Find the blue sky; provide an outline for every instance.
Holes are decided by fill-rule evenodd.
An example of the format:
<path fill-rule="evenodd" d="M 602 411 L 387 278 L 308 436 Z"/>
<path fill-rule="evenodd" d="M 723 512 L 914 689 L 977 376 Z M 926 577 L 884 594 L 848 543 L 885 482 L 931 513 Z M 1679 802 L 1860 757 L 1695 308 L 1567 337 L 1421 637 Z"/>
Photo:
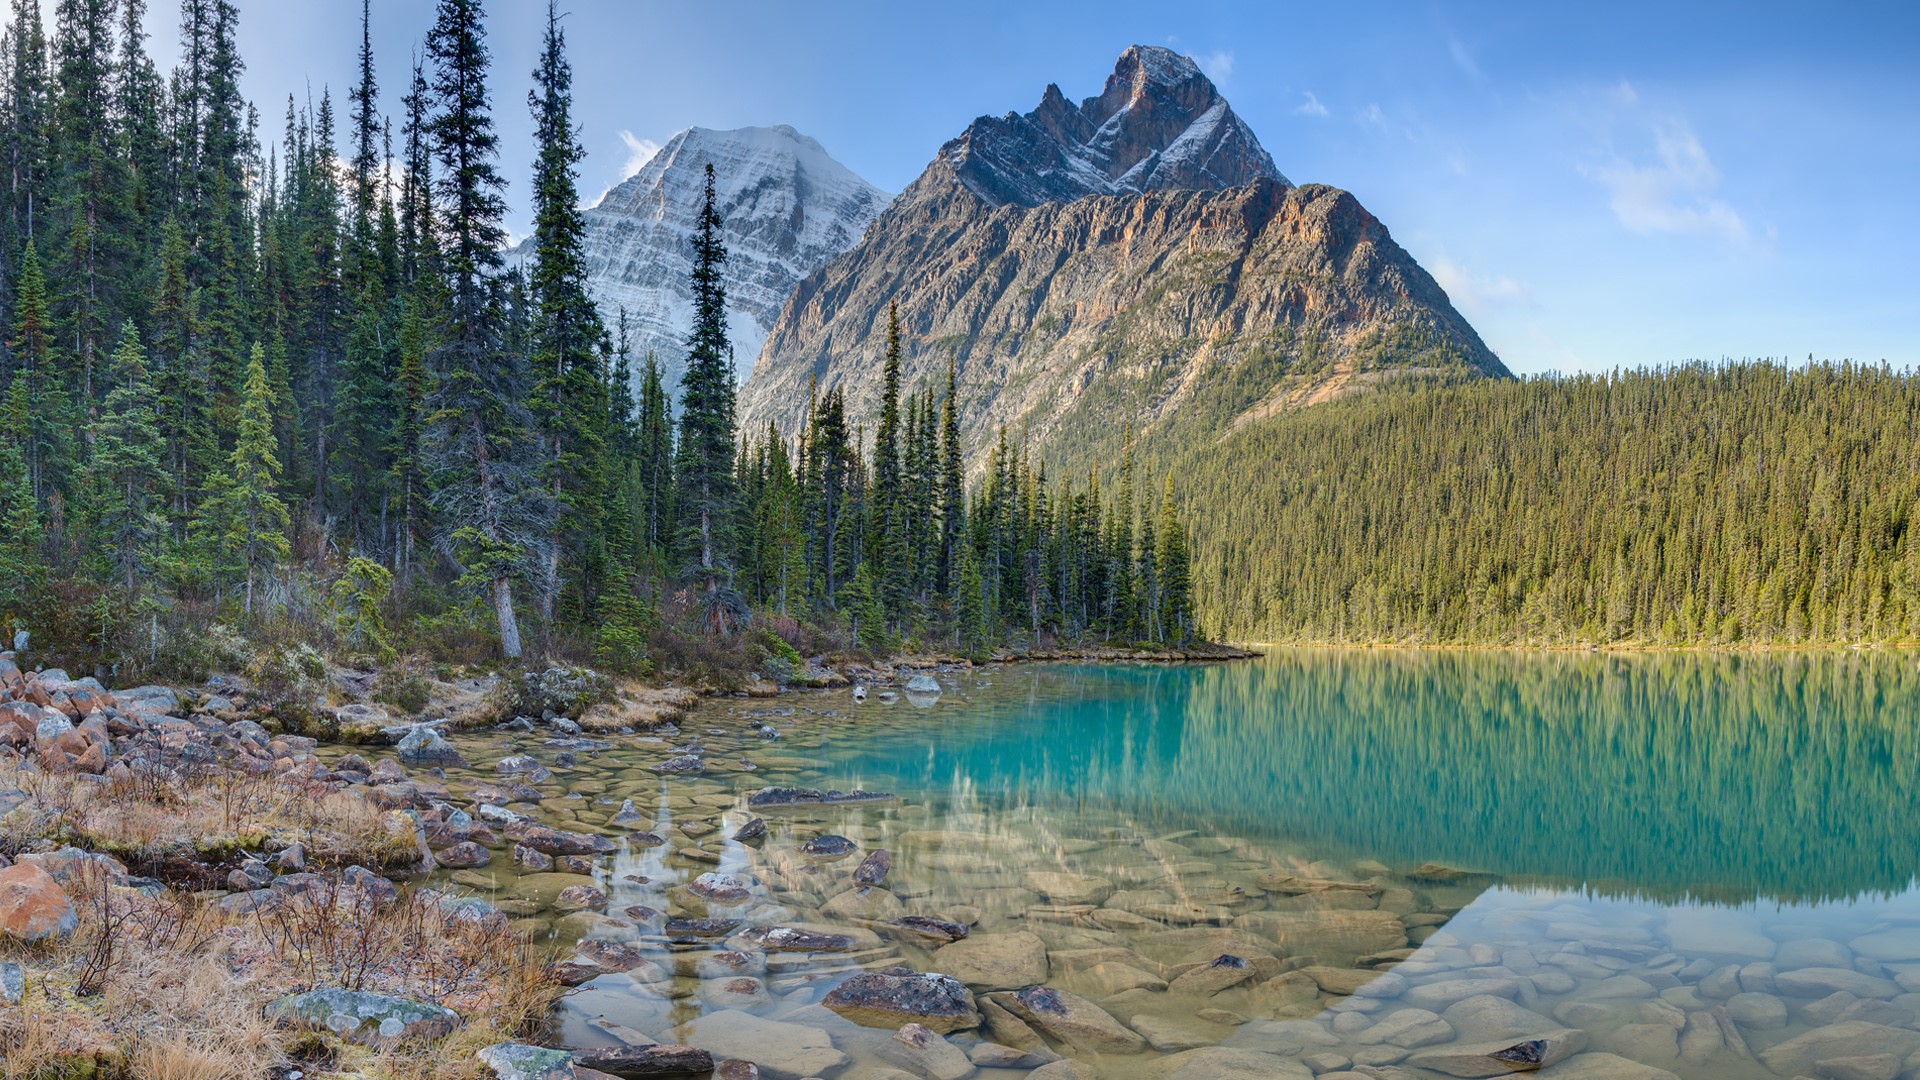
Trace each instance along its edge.
<path fill-rule="evenodd" d="M 1049 81 L 1075 99 L 1096 93 L 1119 51 L 1132 42 L 1168 44 L 1199 59 L 1290 178 L 1350 189 L 1446 287 L 1460 308 L 1515 371 L 1595 369 L 1731 356 L 1920 361 L 1920 209 L 1920 5 L 1887 3 L 1315 4 L 1173 2 L 1021 3 L 568 2 L 563 6 L 576 72 L 589 196 L 620 180 L 641 149 L 684 127 L 792 123 L 875 184 L 897 191 L 976 114 L 1032 109 Z M 275 136 L 287 93 L 331 84 L 338 99 L 352 73 L 360 7 L 350 0 L 241 0 L 245 87 Z M 528 0 L 491 3 L 496 95 L 515 231 L 524 230 L 530 125 L 524 103 L 545 5 Z M 373 23 L 384 91 L 394 112 L 410 55 L 431 21 L 431 0 L 377 0 Z M 168 0 L 151 0 L 155 51 L 170 62 L 175 14 Z"/>

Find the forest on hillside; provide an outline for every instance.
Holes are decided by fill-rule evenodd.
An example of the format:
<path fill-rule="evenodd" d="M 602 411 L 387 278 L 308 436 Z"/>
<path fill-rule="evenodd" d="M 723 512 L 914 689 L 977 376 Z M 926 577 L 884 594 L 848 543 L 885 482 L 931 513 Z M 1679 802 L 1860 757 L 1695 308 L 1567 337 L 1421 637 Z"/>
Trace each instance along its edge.
<path fill-rule="evenodd" d="M 356 79 L 338 110 L 331 89 L 287 98 L 284 140 L 262 146 L 258 110 L 240 97 L 234 0 L 180 0 L 180 62 L 163 76 L 141 33 L 145 0 L 57 0 L 49 29 L 35 0 L 15 0 L 0 51 L 0 162 L 8 173 L 0 224 L 0 410 L 0 630 L 25 635 L 35 658 L 132 677 L 194 677 L 302 649 L 381 659 L 408 652 L 448 660 L 558 655 L 625 671 L 798 664 L 806 652 L 917 647 L 982 653 L 1017 636 L 1179 644 L 1191 634 L 1185 535 L 1170 492 L 1136 500 L 1130 472 L 1108 495 L 1051 483 L 1036 460 L 1004 442 L 979 485 L 964 488 L 952 387 L 903 387 L 897 330 L 882 357 L 888 389 L 877 417 L 849 416 L 838 395 L 821 395 L 796 441 L 738 432 L 713 166 L 693 244 L 694 323 L 675 409 L 654 356 L 629 356 L 624 313 L 599 311 L 587 294 L 577 173 L 582 157 L 562 18 L 549 3 L 540 60 L 526 84 L 538 142 L 527 192 L 535 221 L 524 271 L 504 261 L 507 181 L 486 89 L 491 61 L 481 0 L 440 0 L 409 72 L 399 121 L 381 114 L 367 2 Z"/>
<path fill-rule="evenodd" d="M 1920 643 L 1920 377 L 1882 365 L 1746 362 L 1520 380 L 1404 381 L 1165 451 L 1152 465 L 1178 475 L 1191 498 L 1197 604 L 1206 630 L 1237 640 L 1431 644 L 1772 645 Z"/>

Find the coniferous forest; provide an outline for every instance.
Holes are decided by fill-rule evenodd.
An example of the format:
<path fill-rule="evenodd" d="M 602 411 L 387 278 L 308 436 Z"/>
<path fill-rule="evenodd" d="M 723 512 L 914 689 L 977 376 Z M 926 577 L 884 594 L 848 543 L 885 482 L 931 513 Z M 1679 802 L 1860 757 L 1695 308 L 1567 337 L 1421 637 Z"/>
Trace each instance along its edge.
<path fill-rule="evenodd" d="M 49 28 L 35 0 L 12 0 L 0 121 L 8 200 L 0 226 L 0 301 L 7 327 L 0 461 L 0 624 L 28 634 L 37 655 L 131 675 L 207 668 L 231 637 L 324 643 L 367 656 L 410 650 L 455 657 L 571 655 L 630 672 L 745 631 L 778 653 L 769 626 L 828 631 L 827 643 L 982 651 L 1015 635 L 1179 643 L 1193 630 L 1185 536 L 1171 491 L 1136 492 L 1130 470 L 1111 493 L 1051 483 L 1040 463 L 1004 441 L 971 491 L 959 453 L 953 387 L 902 387 L 898 328 L 887 345 L 888 396 L 878 417 L 850 416 L 837 394 L 820 394 L 797 441 L 735 430 L 735 366 L 727 335 L 722 237 L 709 165 L 706 206 L 693 241 L 695 317 L 676 409 L 656 357 L 629 355 L 622 313 L 598 311 L 586 292 L 571 73 L 561 21 L 551 6 L 527 101 L 538 135 L 527 191 L 536 220 L 524 269 L 507 267 L 503 224 L 509 180 L 485 89 L 490 60 L 480 0 L 442 0 L 409 72 L 376 72 L 365 3 L 356 85 L 286 99 L 284 141 L 262 146 L 258 109 L 240 97 L 234 2 L 181 0 L 179 63 L 163 75 L 140 30 L 146 0 L 60 0 Z M 402 116 L 376 112 L 381 78 L 405 84 Z"/>
<path fill-rule="evenodd" d="M 179 61 L 163 76 L 140 31 L 145 0 L 60 0 L 47 27 L 34 0 L 12 0 L 0 109 L 7 201 L 1 220 L 0 630 L 25 631 L 41 655 L 117 671 L 190 674 L 231 660 L 223 641 L 310 641 L 363 654 L 567 655 L 626 672 L 687 665 L 736 637 L 786 656 L 793 645 L 986 651 L 1002 643 L 1056 640 L 1178 644 L 1201 634 L 1252 640 L 1474 644 L 1878 643 L 1920 640 L 1920 394 L 1911 375 L 1865 366 L 1745 364 L 1522 380 L 1410 379 L 1223 431 L 1141 431 L 1136 455 L 1071 478 L 1018 436 L 1002 432 L 982 463 L 965 458 L 956 372 L 936 386 L 903 386 L 897 319 L 879 356 L 886 385 L 878 415 L 852 415 L 837 389 L 815 391 L 802 432 L 737 431 L 723 272 L 727 258 L 712 188 L 693 240 L 695 313 L 681 386 L 665 386 L 660 357 L 632 355 L 623 313 L 598 310 L 587 292 L 571 73 L 561 21 L 552 10 L 527 99 L 538 138 L 525 189 L 535 216 L 528 259 L 509 267 L 504 248 L 508 168 L 498 157 L 482 4 L 442 0 L 410 71 L 376 72 L 365 14 L 356 85 L 286 99 L 284 140 L 263 146 L 258 108 L 240 98 L 236 6 L 229 0 L 181 0 Z M 404 83 L 401 116 L 376 112 L 382 77 Z"/>
<path fill-rule="evenodd" d="M 1522 380 L 1406 382 L 1173 448 L 1165 461 L 1192 493 L 1197 541 L 1193 570 L 1205 628 L 1234 638 L 1273 641 L 1446 644 L 1718 645 L 1886 644 L 1920 642 L 1920 378 L 1880 366 L 1754 362 Z"/>

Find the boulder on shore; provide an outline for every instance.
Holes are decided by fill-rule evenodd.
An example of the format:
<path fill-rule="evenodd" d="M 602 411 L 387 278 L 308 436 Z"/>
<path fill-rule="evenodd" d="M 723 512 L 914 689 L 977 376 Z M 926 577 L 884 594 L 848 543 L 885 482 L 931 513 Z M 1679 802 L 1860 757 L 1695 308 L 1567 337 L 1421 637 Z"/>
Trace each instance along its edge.
<path fill-rule="evenodd" d="M 457 1014 L 444 1007 L 371 992 L 323 989 L 292 995 L 269 1004 L 266 1010 L 268 1017 L 285 1027 L 310 1031 L 329 1031 L 348 1041 L 380 1050 L 407 1042 L 440 1038 L 454 1031 L 461 1024 Z"/>
<path fill-rule="evenodd" d="M 63 938 L 73 933 L 77 926 L 77 915 L 66 893 L 52 876 L 35 863 L 23 862 L 0 870 L 0 933 L 19 941 L 31 943 L 50 938 Z"/>

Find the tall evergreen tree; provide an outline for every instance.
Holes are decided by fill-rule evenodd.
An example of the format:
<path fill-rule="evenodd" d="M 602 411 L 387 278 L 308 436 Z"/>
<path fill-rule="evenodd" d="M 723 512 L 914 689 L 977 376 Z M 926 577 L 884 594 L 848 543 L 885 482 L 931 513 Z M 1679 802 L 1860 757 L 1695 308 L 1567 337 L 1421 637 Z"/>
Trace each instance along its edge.
<path fill-rule="evenodd" d="M 966 521 L 963 454 L 958 433 L 957 402 L 957 377 L 954 362 L 949 362 L 945 392 L 941 405 L 938 482 L 938 506 L 941 532 L 939 543 L 939 570 L 940 588 L 949 597 L 957 591 L 958 549 L 962 541 Z"/>
<path fill-rule="evenodd" d="M 11 347 L 17 368 L 13 379 L 22 385 L 26 408 L 24 454 L 33 497 L 43 506 L 56 490 L 63 489 L 72 464 L 73 448 L 71 433 L 77 421 L 68 378 L 55 350 L 47 288 L 34 242 L 29 240 L 22 256 L 17 286 Z"/>
<path fill-rule="evenodd" d="M 47 570 L 42 544 L 41 520 L 27 469 L 21 428 L 13 422 L 27 410 L 25 380 L 15 379 L 7 392 L 6 416 L 10 430 L 0 434 L 0 634 L 25 618 L 33 618 L 37 605 L 42 602 Z"/>
<path fill-rule="evenodd" d="M 658 561 L 674 543 L 673 500 L 675 489 L 673 471 L 674 446 L 673 441 L 674 419 L 665 389 L 661 366 L 650 351 L 642 372 L 636 435 L 638 441 L 635 463 L 639 486 L 641 528 L 638 542 Z"/>
<path fill-rule="evenodd" d="M 488 105 L 486 85 L 488 62 L 481 0 L 440 0 L 427 48 L 436 68 L 431 85 L 435 110 L 429 124 L 440 172 L 435 183 L 444 208 L 446 325 L 436 356 L 437 376 L 428 449 L 435 473 L 433 504 L 445 533 L 443 541 L 465 568 L 464 580 L 484 589 L 492 605 L 504 655 L 517 659 L 522 649 L 512 583 L 546 562 L 539 549 L 546 541 L 548 508 L 540 496 L 534 463 L 524 358 L 505 347 L 506 313 L 498 276 L 502 263 L 503 182 L 496 167 L 497 140 Z"/>
<path fill-rule="evenodd" d="M 868 533 L 870 548 L 866 554 L 876 563 L 875 588 L 881 604 L 890 616 L 898 617 L 904 606 L 907 589 L 904 489 L 901 454 L 901 411 L 900 406 L 902 349 L 897 304 L 890 304 L 883 368 L 881 409 L 876 427 L 872 467 L 873 480 Z"/>
<path fill-rule="evenodd" d="M 562 556 L 573 566 L 578 579 L 565 585 L 579 603 L 574 614 L 583 620 L 591 612 L 592 583 L 587 577 L 605 558 L 600 526 L 607 485 L 605 388 L 599 347 L 606 334 L 586 285 L 584 222 L 577 185 L 577 164 L 584 157 L 572 119 L 572 75 L 555 1 L 549 0 L 541 57 L 529 103 L 534 118 L 537 149 L 533 188 L 535 218 L 530 286 L 533 307 L 532 364 L 535 379 L 531 404 L 542 439 L 546 488 L 556 508 L 547 550 L 542 609 L 551 617 L 553 598 L 562 591 Z"/>
<path fill-rule="evenodd" d="M 700 584 L 707 622 L 716 630 L 730 630 L 742 613 L 730 589 L 723 588 L 730 570 L 730 526 L 734 510 L 735 399 L 733 357 L 727 329 L 726 292 L 722 274 L 727 255 L 722 234 L 713 166 L 706 164 L 702 204 L 694 232 L 693 325 L 688 337 L 689 359 L 682 383 L 679 443 L 675 461 L 676 509 L 682 534 L 681 547 L 693 564 Z"/>
<path fill-rule="evenodd" d="M 1173 482 L 1170 474 L 1165 483 L 1159 514 L 1157 533 L 1158 548 L 1156 558 L 1160 589 L 1159 613 L 1168 639 L 1176 645 L 1183 644 L 1194 631 L 1190 558 L 1184 525 L 1178 516 Z"/>
<path fill-rule="evenodd" d="M 92 451 L 86 474 L 86 511 L 98 552 L 129 593 L 135 592 L 142 576 L 154 570 L 166 524 L 159 507 L 164 476 L 161 467 L 159 430 L 154 408 L 154 392 L 141 344 L 132 322 L 127 322 L 112 358 L 109 387 L 97 418 L 89 426 Z"/>
<path fill-rule="evenodd" d="M 256 343 L 250 355 L 236 440 L 223 481 L 217 516 L 220 522 L 219 545 L 244 582 L 244 611 L 251 615 L 256 581 L 285 559 L 290 547 L 287 535 L 291 515 L 276 491 L 280 465 L 272 429 L 272 393 L 268 379 L 264 349 Z"/>
<path fill-rule="evenodd" d="M 11 17 L 4 39 L 8 74 L 4 107 L 4 150 L 8 187 L 7 252 L 15 252 L 36 237 L 36 218 L 44 213 L 51 164 L 52 92 L 46 40 L 38 0 L 12 0 Z"/>

